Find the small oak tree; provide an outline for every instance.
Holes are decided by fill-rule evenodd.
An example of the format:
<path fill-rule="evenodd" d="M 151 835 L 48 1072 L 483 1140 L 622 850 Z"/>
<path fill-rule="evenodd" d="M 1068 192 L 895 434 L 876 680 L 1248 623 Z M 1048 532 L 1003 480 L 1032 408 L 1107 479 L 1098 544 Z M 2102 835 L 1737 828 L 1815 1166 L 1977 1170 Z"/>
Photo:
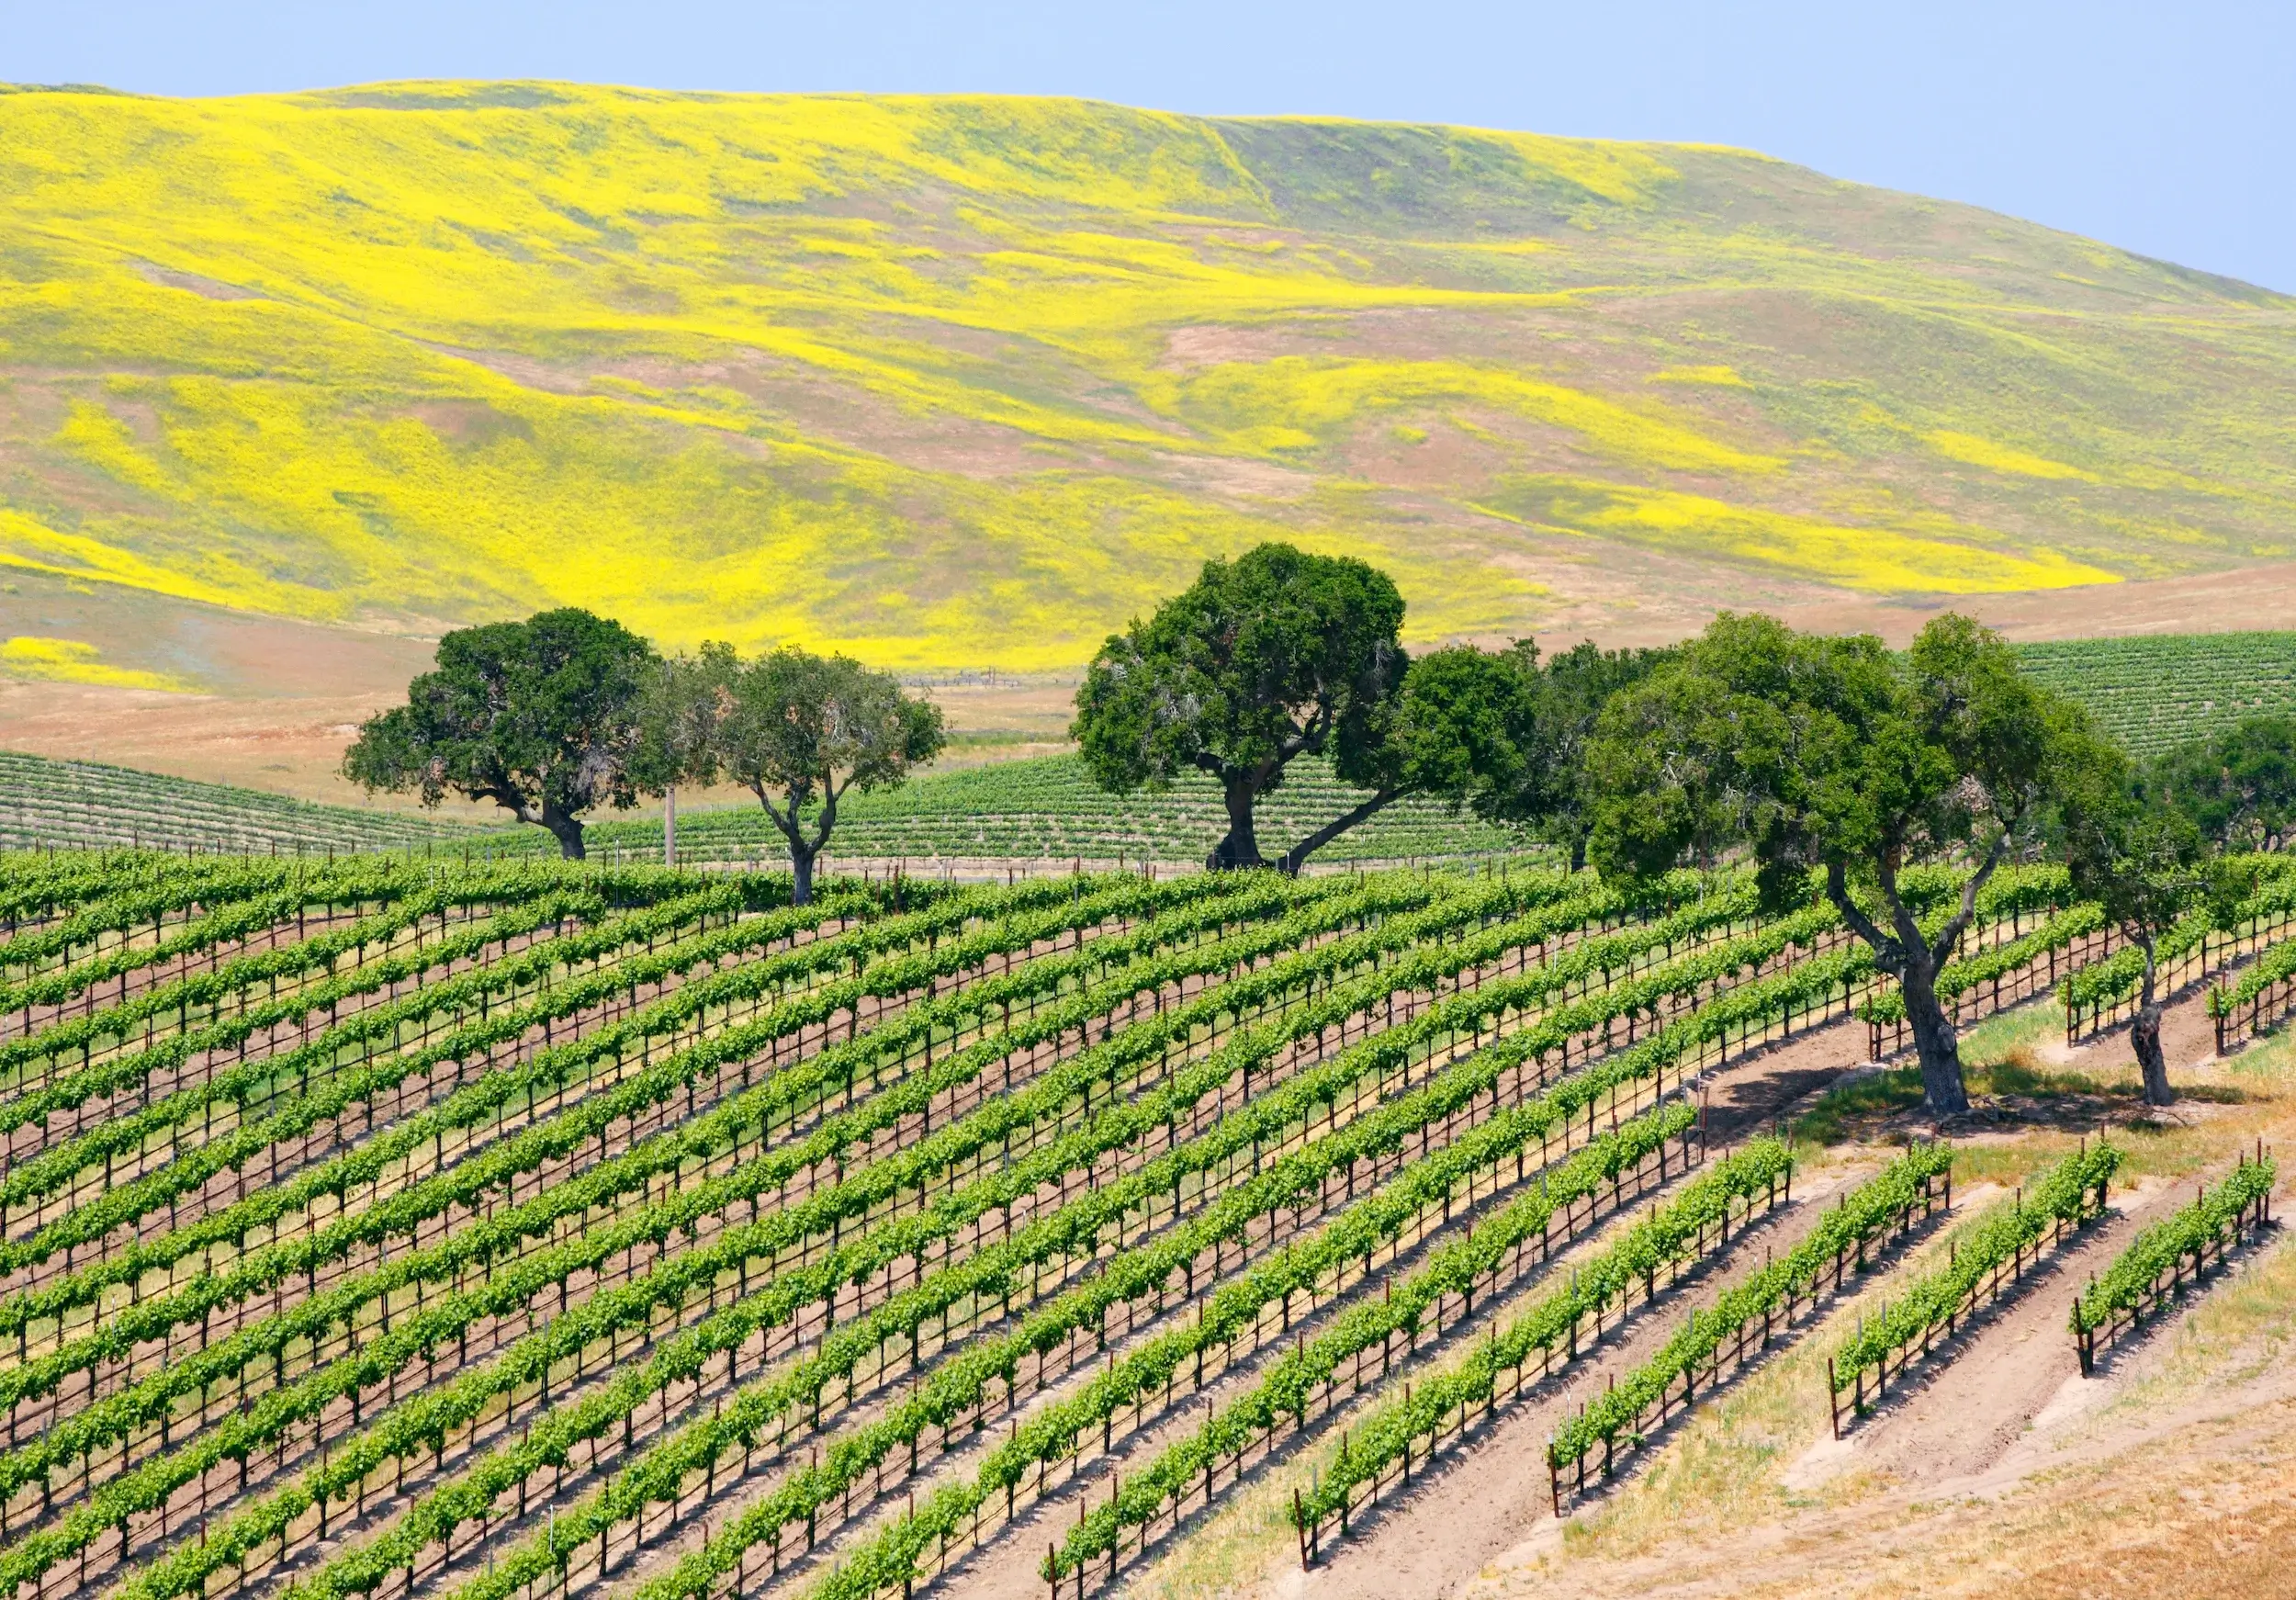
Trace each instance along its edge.
<path fill-rule="evenodd" d="M 1401 689 L 1407 659 L 1399 641 L 1405 603 L 1387 575 L 1356 559 L 1311 556 L 1285 544 L 1267 544 L 1232 561 L 1209 560 L 1195 584 L 1106 644 L 1087 670 L 1072 730 L 1094 781 L 1113 793 L 1167 788 L 1185 771 L 1203 771 L 1221 783 L 1229 827 L 1206 861 L 1211 870 L 1264 866 L 1254 822 L 1256 801 L 1281 784 L 1288 765 L 1301 754 L 1328 754 L 1341 781 L 1367 788 L 1379 778 L 1379 751 Z M 1302 851 L 1283 858 L 1295 870 Z"/>
<path fill-rule="evenodd" d="M 1568 851 L 1572 872 L 1585 867 L 1593 812 L 1584 767 L 1585 748 L 1594 730 L 1603 708 L 1615 694 L 1644 679 L 1678 652 L 1669 648 L 1624 648 L 1605 651 L 1589 640 L 1548 657 L 1538 670 L 1536 739 L 1548 768 L 1539 806 L 1540 834 Z M 1538 652 L 1534 641 L 1518 641 L 1514 651 L 1529 665 L 1537 665 Z"/>
<path fill-rule="evenodd" d="M 2131 1027 L 2131 1046 L 2140 1068 L 2146 1104 L 2165 1107 L 2174 1100 L 2160 1035 L 2165 1007 L 2157 992 L 2157 941 L 2201 902 L 2208 883 L 2205 841 L 2192 817 L 2136 786 L 2127 757 L 2104 738 L 2094 737 L 2061 740 L 2055 761 L 2062 850 L 2075 895 L 2099 904 L 2109 923 L 2119 928 L 2142 957 L 2139 1007 Z"/>
<path fill-rule="evenodd" d="M 568 860 L 585 857 L 581 814 L 600 805 L 632 806 L 639 787 L 632 763 L 638 748 L 637 708 L 656 652 L 620 624 L 573 607 L 448 633 L 439 641 L 434 670 L 411 681 L 407 703 L 367 720 L 343 759 L 342 774 L 370 791 L 412 792 L 433 806 L 449 793 L 497 804 L 522 821 L 549 829 Z"/>
<path fill-rule="evenodd" d="M 664 664 L 648 702 L 646 722 L 653 764 L 666 781 L 733 782 L 750 789 L 785 839 L 792 862 L 793 904 L 810 904 L 816 862 L 831 839 L 842 798 L 857 787 L 863 792 L 901 783 L 914 766 L 936 757 L 946 740 L 940 708 L 904 693 L 897 680 L 840 655 L 823 657 L 788 647 L 746 661 L 729 645 L 714 643 Z"/>
<path fill-rule="evenodd" d="M 1729 847 L 1751 851 L 1765 901 L 1782 907 L 1807 894 L 1814 869 L 1846 923 L 1899 983 L 1919 1057 L 1928 1107 L 1941 1116 L 1968 1108 L 1954 1028 L 1934 992 L 1937 976 L 1973 919 L 1977 896 L 2001 862 L 2036 840 L 2052 792 L 2052 756 L 2076 715 L 2020 675 L 2009 648 L 1969 619 L 1950 614 L 1931 621 L 1902 659 L 1871 636 L 1835 637 L 1797 634 L 1770 617 L 1724 614 L 1677 658 L 1608 702 L 1588 749 L 1587 772 L 1594 812 L 1590 851 L 1605 873 L 1652 874 L 1689 859 L 1710 863 Z M 1969 868 L 1956 907 L 1928 929 L 1900 889 L 1899 873 L 1922 859 L 1961 859 Z"/>

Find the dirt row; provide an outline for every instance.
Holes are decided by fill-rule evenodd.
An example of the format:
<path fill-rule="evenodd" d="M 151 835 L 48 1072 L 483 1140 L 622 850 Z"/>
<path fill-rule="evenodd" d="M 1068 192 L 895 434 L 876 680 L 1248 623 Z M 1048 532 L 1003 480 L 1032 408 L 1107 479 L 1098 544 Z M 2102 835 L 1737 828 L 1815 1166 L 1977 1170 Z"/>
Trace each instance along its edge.
<path fill-rule="evenodd" d="M 2082 1379 L 2065 1326 L 2077 1286 L 2116 1256 L 2139 1230 L 2191 1200 L 2190 1185 L 2146 1178 L 2118 1192 L 2109 1216 L 2040 1265 L 2013 1296 L 1986 1312 L 1844 1440 L 1831 1439 L 1820 1408 L 1814 1435 L 1783 1468 L 1783 1498 L 1813 1503 L 1868 1478 L 1891 1485 L 1893 1505 L 1998 1496 L 2069 1459 L 2064 1440 L 2157 1367 L 2181 1312 L 2106 1356 L 2094 1378 Z M 1355 1538 L 1329 1544 L 1316 1570 L 1302 1573 L 1291 1550 L 1270 1554 L 1255 1575 L 1237 1573 L 1236 1591 L 1291 1600 L 1410 1600 L 1525 1594 L 1583 1594 L 1587 1562 L 1563 1561 L 1569 1522 L 1601 1511 L 1667 1457 L 1663 1442 L 1622 1471 L 1620 1483 L 1562 1522 L 1553 1516 L 1545 1442 L 1581 1402 L 1649 1357 L 1691 1305 L 1710 1303 L 1773 1244 L 1784 1248 L 1815 1213 L 1800 1212 L 1749 1233 L 1725 1263 L 1631 1322 L 1600 1354 L 1434 1463 L 1411 1489 L 1359 1522 Z M 1808 1527 L 1769 1523 L 1743 1534 L 1734 1549 L 1702 1545 L 1692 1563 L 1649 1557 L 1605 1567 L 1618 1594 L 1721 1594 L 1761 1584 L 1763 1593 L 1874 1593 L 1838 1584 L 1840 1552 Z M 1864 1029 L 1835 1026 L 1744 1065 L 1708 1087 L 1712 1122 L 1721 1138 L 1774 1119 L 1780 1109 L 1864 1067 Z M 2223 1076 L 2201 996 L 2173 1007 L 2163 1032 L 2174 1077 L 2201 1091 Z M 2058 1038 L 2035 1053 L 2047 1065 L 2087 1069 L 2119 1066 L 2127 1050 L 2119 1033 L 2068 1050 Z M 2275 1385 L 2296 1396 L 2296 1374 L 2266 1379 L 2236 1395 L 2195 1402 L 2193 1413 L 2218 1419 L 2257 1404 Z M 1855 1158 L 1797 1184 L 1796 1201 L 1820 1199 L 1860 1174 Z M 1855 1311 L 1845 1300 L 1795 1344 L 1832 1348 Z M 1999 1189 L 1979 1183 L 1956 1192 L 1956 1221 L 2001 1198 Z M 1041 1587 L 952 1585 L 967 1600 L 1044 1593 Z M 1902 1250 L 1863 1293 L 1885 1294 L 1911 1269 Z M 1171 1593 L 1169 1574 L 1151 1567 L 1127 1585 L 1132 1594 Z M 2073 1459 L 2099 1459 L 2127 1443 L 2126 1429 L 2084 1444 Z M 2015 1135 L 1964 1129 L 1980 1140 Z M 2264 1253 L 2246 1252 L 2236 1272 Z"/>

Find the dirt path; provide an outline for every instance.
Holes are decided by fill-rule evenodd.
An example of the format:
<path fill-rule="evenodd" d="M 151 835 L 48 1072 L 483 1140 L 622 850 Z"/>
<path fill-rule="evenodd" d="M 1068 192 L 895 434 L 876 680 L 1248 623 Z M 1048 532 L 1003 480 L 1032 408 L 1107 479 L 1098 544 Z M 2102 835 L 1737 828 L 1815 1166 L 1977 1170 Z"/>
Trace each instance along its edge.
<path fill-rule="evenodd" d="M 1989 1309 L 1891 1396 L 1870 1422 L 1841 1441 L 1821 1440 L 1787 1470 L 1784 1481 L 1790 1489 L 1813 1490 L 1848 1471 L 1873 1470 L 1906 1485 L 1934 1485 L 1982 1476 L 1999 1463 L 2051 1404 L 2068 1393 L 2105 1388 L 2099 1380 L 2083 1384 L 2066 1329 L 2067 1309 L 2080 1284 L 2112 1261 L 2141 1229 L 2190 1200 L 2189 1189 L 2155 1181 L 2123 1193 L 2111 1214 L 2038 1265 L 2011 1300 Z"/>
<path fill-rule="evenodd" d="M 1833 1168 L 1797 1189 L 1794 1203 L 1740 1235 L 1729 1251 L 1607 1338 L 1598 1357 L 1581 1362 L 1421 1480 L 1410 1494 L 1386 1502 L 1358 1527 L 1357 1537 L 1335 1543 L 1312 1572 L 1285 1561 L 1268 1575 L 1267 1588 L 1286 1600 L 1425 1600 L 1456 1594 L 1496 1558 L 1517 1547 L 1539 1527 L 1555 1527 L 1545 1448 L 1548 1438 L 1580 1405 L 1653 1356 L 1670 1339 L 1692 1307 L 1710 1305 L 1773 1249 L 1788 1249 L 1817 1223 L 1829 1199 L 1870 1170 L 1862 1164 Z"/>
<path fill-rule="evenodd" d="M 1263 1588 L 1288 1600 L 1424 1600 L 1461 1594 L 1489 1567 L 1517 1565 L 1560 1543 L 1544 1458 L 1545 1441 L 1585 1396 L 1647 1358 L 1673 1332 L 1687 1303 L 1711 1304 L 1725 1281 L 1742 1276 L 1759 1234 L 1708 1286 L 1659 1311 L 1558 1391 L 1520 1408 L 1406 1500 L 1384 1507 L 1362 1537 L 1342 1545 L 1311 1574 L 1279 1562 Z M 1850 1471 L 1874 1471 L 1908 1484 L 1964 1482 L 1995 1469 L 2024 1437 L 2033 1420 L 2080 1383 L 2063 1329 L 2070 1287 L 2112 1258 L 2140 1228 L 2189 1198 L 2189 1190 L 2157 1182 L 2122 1194 L 2114 1215 L 2043 1264 L 2015 1299 L 1967 1334 L 1953 1353 L 1846 1442 L 1821 1441 L 1789 1475 L 1790 1487 L 1811 1490 Z M 1724 1140 L 1758 1132 L 1792 1103 L 1864 1064 L 1864 1031 L 1838 1025 L 1787 1043 L 1718 1076 L 1707 1087 L 1710 1136 Z M 2176 1008 L 2164 1035 L 2172 1065 L 2213 1070 L 2213 1036 L 2198 997 Z M 1786 1220 L 1767 1236 L 1784 1247 L 1815 1221 L 1810 1211 Z M 1998 1196 L 1982 1189 L 1963 1195 L 1955 1215 L 1971 1215 Z M 2088 1052 L 2125 1050 L 2125 1040 L 2108 1038 Z"/>
<path fill-rule="evenodd" d="M 1864 1024 L 1847 1018 L 1784 1041 L 1761 1053 L 1718 1069 L 1699 1081 L 1698 1091 L 1706 1109 L 1707 1138 L 1715 1144 L 1738 1142 L 1767 1131 L 1788 1108 L 1831 1085 L 1844 1074 L 1867 1065 L 1868 1034 Z"/>
<path fill-rule="evenodd" d="M 1272 1557 L 1241 1591 L 1296 1600 L 1538 1595 L 1574 1600 L 1655 1596 L 1983 1594 L 2051 1597 L 2284 1592 L 2252 1580 L 2216 1589 L 2206 1573 L 2287 1572 L 2296 1543 L 2281 1537 L 2276 1565 L 2271 1508 L 2287 1501 L 2296 1522 L 2296 1366 L 2271 1355 L 2296 1323 L 2233 1307 L 2296 1294 L 2296 1237 L 2276 1237 L 2243 1256 L 2231 1278 L 2108 1358 L 2094 1379 L 2080 1379 L 2064 1326 L 2075 1286 L 2116 1256 L 2140 1229 L 2190 1200 L 2190 1181 L 2146 1178 L 2115 1194 L 2115 1214 L 2066 1249 L 1845 1443 L 1828 1438 L 1820 1384 L 1812 1422 L 1806 1370 L 1758 1371 L 1643 1463 L 1644 1478 L 1573 1521 L 1569 1541 L 1548 1505 L 1543 1444 L 1576 1398 L 1563 1392 L 1525 1404 L 1310 1574 Z M 2226 1116 L 2249 1122 L 2273 1096 L 2243 1058 L 2217 1063 L 2202 993 L 2171 1007 L 2163 1035 L 2173 1076 L 2189 1098 L 2127 1136 L 2217 1144 L 2210 1126 Z M 1725 1074 L 1709 1087 L 1710 1129 L 1758 1129 L 1788 1087 L 1814 1089 L 1863 1061 L 1863 1030 L 1836 1028 L 1773 1051 L 1759 1072 Z M 2125 1030 L 2069 1051 L 2058 1042 L 2037 1053 L 2055 1065 L 2119 1076 L 2128 1068 Z M 1597 1383 L 1638 1358 L 1678 1322 L 1680 1311 L 1663 1307 L 1582 1376 Z M 2193 1318 L 2246 1316 L 2245 1341 L 2194 1365 Z M 1191 1594 L 1153 1570 L 1131 1586 L 1135 1594 Z M 1999 1196 L 1973 1183 L 1956 1211 L 1970 1215 Z M 2020 1587 L 2013 1579 L 2045 1568 L 2080 1580 Z M 2173 1559 L 2145 1541 L 2187 1539 Z M 1986 1129 L 1972 1135 L 1981 1144 L 2020 1135 Z M 2212 1180 L 2229 1153 L 2206 1156 Z M 2063 1134 L 2084 1127 L 2040 1117 Z"/>
<path fill-rule="evenodd" d="M 1884 1422 L 1854 1441 L 1917 1467 L 1926 1459 L 1941 1475 L 1907 1483 L 1842 1469 L 1811 1492 L 1825 1447 L 1794 1464 L 1806 1488 L 1776 1500 L 1771 1515 L 1727 1531 L 1683 1528 L 1684 1538 L 1610 1556 L 1563 1552 L 1559 1537 L 1510 1551 L 1459 1591 L 1473 1600 L 1704 1600 L 1747 1594 L 1892 1600 L 1907 1595 L 2062 1600 L 2132 1600 L 2290 1594 L 2289 1563 L 2295 1557 L 2296 1366 L 2284 1359 L 2286 1330 L 2262 1343 L 2250 1338 L 2200 1375 L 2173 1373 L 2187 1337 L 2180 1324 L 2262 1276 L 2278 1277 L 2285 1295 L 2296 1239 L 2280 1234 L 2243 1256 L 2230 1278 L 2122 1350 L 2092 1379 L 2036 1373 L 2024 1396 L 2047 1393 L 2022 1432 L 1979 1470 L 1958 1471 L 1950 1439 L 1930 1426 L 1935 1414 L 1970 1398 L 1936 1384 L 1901 1426 Z M 1969 1430 L 1964 1463 L 1987 1453 L 1986 1429 Z"/>
<path fill-rule="evenodd" d="M 1858 1473 L 1887 1481 L 1899 1500 L 1998 1494 L 2043 1467 L 2063 1468 L 2064 1455 L 2033 1433 L 2060 1434 L 2105 1405 L 2158 1361 L 2134 1353 L 2087 1380 L 2079 1378 L 2063 1327 L 2069 1286 L 2117 1254 L 2135 1232 L 2189 1198 L 2184 1187 L 2155 1182 L 2132 1193 L 2120 1212 L 2044 1264 L 2021 1294 L 1971 1332 L 1950 1359 L 1896 1396 L 1876 1419 L 1840 1443 L 1821 1437 L 1784 1474 L 1787 1489 L 1806 1495 Z M 1649 1355 L 1677 1325 L 1684 1301 L 1664 1307 L 1584 1373 L 1578 1384 L 1520 1409 L 1453 1465 L 1428 1477 L 1410 1499 L 1387 1507 L 1362 1538 L 1338 1548 L 1315 1572 L 1302 1574 L 1286 1562 L 1270 1572 L 1261 1592 L 1288 1600 L 1424 1600 L 1512 1590 L 1509 1576 L 1539 1567 L 1560 1549 L 1565 1527 L 1551 1515 L 1544 1443 L 1583 1395 Z M 1773 1542 L 1763 1529 L 1761 1563 L 1707 1570 L 1702 1582 L 1674 1589 L 1659 1583 L 1663 1568 L 1645 1568 L 1615 1592 L 1720 1594 L 1737 1591 L 1728 1575 L 1761 1570 L 1766 1594 L 1785 1572 L 1773 1563 L 1806 1539 Z M 1771 1237 L 1782 1248 L 1815 1222 L 1817 1211 L 1801 1205 Z M 1701 1286 L 1694 1301 L 1708 1305 L 1749 1264 L 1734 1251 L 1733 1270 Z M 1778 1593 L 1836 1593 L 1814 1561 L 1803 1568 L 1811 1584 L 1780 1583 Z M 1974 1189 L 1956 1211 L 1972 1214 L 1999 1196 Z M 1855 1174 L 1844 1173 L 1808 1200 L 1820 1200 Z M 2245 1410 L 2235 1402 L 2202 1409 L 2211 1416 Z M 2278 1388 L 2296 1393 L 2296 1375 L 2287 1375 Z"/>

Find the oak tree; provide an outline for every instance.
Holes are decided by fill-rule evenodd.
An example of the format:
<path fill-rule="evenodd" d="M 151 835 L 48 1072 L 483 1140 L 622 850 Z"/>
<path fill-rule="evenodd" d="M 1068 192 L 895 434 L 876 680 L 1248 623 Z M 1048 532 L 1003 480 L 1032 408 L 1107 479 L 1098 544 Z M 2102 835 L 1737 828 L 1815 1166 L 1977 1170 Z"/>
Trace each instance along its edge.
<path fill-rule="evenodd" d="M 530 617 L 449 632 L 439 641 L 434 669 L 410 682 L 407 704 L 369 718 L 343 757 L 342 774 L 369 790 L 418 794 L 425 806 L 437 806 L 448 793 L 501 806 L 520 821 L 549 829 L 568 860 L 585 857 L 582 814 L 601 805 L 631 806 L 637 796 L 638 702 L 657 655 L 647 642 L 613 621 L 567 607 Z"/>
<path fill-rule="evenodd" d="M 1328 754 L 1341 781 L 1367 788 L 1380 777 L 1379 750 L 1402 686 L 1407 659 L 1399 640 L 1404 603 L 1388 576 L 1358 559 L 1313 556 L 1284 544 L 1266 544 L 1233 560 L 1208 560 L 1196 582 L 1123 634 L 1110 637 L 1087 670 L 1072 730 L 1094 781 L 1113 793 L 1165 789 L 1191 770 L 1207 773 L 1221 786 L 1228 828 L 1206 862 L 1214 870 L 1265 866 L 1255 829 L 1256 801 L 1282 784 L 1289 765 L 1301 754 Z M 1284 857 L 1296 870 L 1298 851 Z"/>
<path fill-rule="evenodd" d="M 750 789 L 784 839 L 792 862 L 793 904 L 811 903 L 816 862 L 832 837 L 844 795 L 898 783 L 943 748 L 946 731 L 940 707 L 905 693 L 897 679 L 845 657 L 785 648 L 745 659 L 730 645 L 713 643 L 665 663 L 647 703 L 647 742 L 654 761 L 667 780 L 702 783 L 730 781 Z"/>
<path fill-rule="evenodd" d="M 1936 979 L 1973 919 L 1978 895 L 2003 860 L 2035 845 L 2053 794 L 2053 755 L 2082 725 L 2077 713 L 2025 679 L 1998 636 L 1951 613 L 1930 621 L 1905 656 L 1893 655 L 1877 637 L 1802 635 L 1766 616 L 1724 614 L 1676 659 L 1608 701 L 1588 748 L 1587 772 L 1594 805 L 1590 852 L 1605 873 L 1651 874 L 1689 860 L 1710 863 L 1733 848 L 1751 852 L 1765 902 L 1782 907 L 1808 894 L 1814 873 L 1847 924 L 1901 986 L 1930 1110 L 1945 1116 L 1968 1106 L 1954 1027 L 1936 996 Z M 1969 868 L 1956 905 L 1928 927 L 1899 884 L 1903 870 L 1922 860 L 1958 860 Z"/>
<path fill-rule="evenodd" d="M 1605 650 L 1588 640 L 1548 657 L 1539 665 L 1536 644 L 1526 639 L 1516 644 L 1515 652 L 1537 670 L 1536 739 L 1548 769 L 1538 807 L 1538 830 L 1543 837 L 1567 850 L 1572 872 L 1585 867 L 1593 806 L 1585 774 L 1585 750 L 1604 707 L 1613 696 L 1644 679 L 1677 653 L 1671 648 L 1624 648 Z"/>
<path fill-rule="evenodd" d="M 2135 783 L 2132 764 L 2120 749 L 2099 737 L 2059 741 L 2054 781 L 2060 794 L 2057 845 L 2067 865 L 2074 895 L 2099 906 L 2108 923 L 2118 928 L 2142 958 L 2138 1009 L 2131 1027 L 2131 1046 L 2140 1068 L 2144 1101 L 2165 1107 L 2174 1100 L 2160 1035 L 2165 1007 L 2157 989 L 2158 941 L 2203 902 L 2208 886 L 2206 841 L 2193 817 Z"/>
<path fill-rule="evenodd" d="M 1408 794 L 1429 797 L 1492 822 L 1523 825 L 1547 813 L 1555 765 L 1539 727 L 1536 673 L 1518 652 L 1487 653 L 1467 646 L 1435 651 L 1409 662 L 1400 694 L 1379 714 L 1360 771 L 1370 792 L 1362 801 L 1297 842 L 1277 861 L 1280 870 L 1296 875 L 1312 851 Z"/>

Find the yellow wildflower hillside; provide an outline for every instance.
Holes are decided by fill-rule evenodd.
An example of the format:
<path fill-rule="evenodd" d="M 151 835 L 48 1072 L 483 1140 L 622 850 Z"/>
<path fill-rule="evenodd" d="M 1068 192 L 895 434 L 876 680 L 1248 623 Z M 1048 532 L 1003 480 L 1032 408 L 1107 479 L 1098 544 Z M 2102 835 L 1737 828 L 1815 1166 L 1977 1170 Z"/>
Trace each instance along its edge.
<path fill-rule="evenodd" d="M 300 96 L 190 101 L 26 89 L 0 96 L 0 563 L 300 618 L 415 630 L 570 602 L 609 612 L 664 640 L 832 641 L 886 664 L 1068 666 L 1212 555 L 1273 536 L 1379 560 L 1405 584 L 1417 637 L 1528 631 L 1560 604 L 1669 583 L 1718 594 L 2024 590 L 2278 557 L 2296 509 L 2296 353 L 2286 300 L 1994 216 L 1839 184 L 1743 152 L 1327 120 L 1204 120 L 1064 100 L 696 96 L 523 83 L 384 85 Z"/>

